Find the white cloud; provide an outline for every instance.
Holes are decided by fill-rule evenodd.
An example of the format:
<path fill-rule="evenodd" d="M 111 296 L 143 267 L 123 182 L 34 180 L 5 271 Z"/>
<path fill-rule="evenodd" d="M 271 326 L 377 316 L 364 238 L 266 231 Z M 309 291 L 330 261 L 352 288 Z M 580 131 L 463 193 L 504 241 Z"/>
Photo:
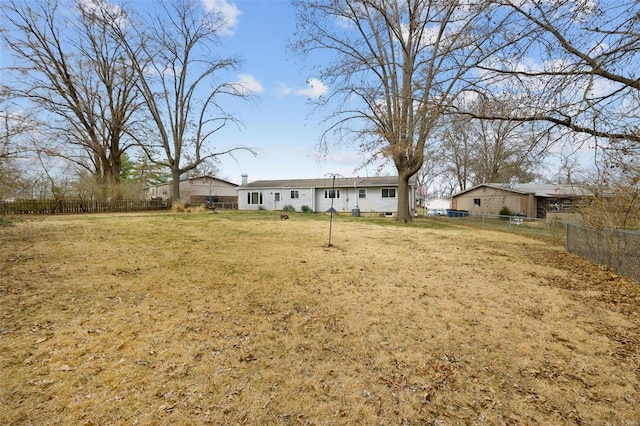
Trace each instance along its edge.
<path fill-rule="evenodd" d="M 238 76 L 239 80 L 233 84 L 236 90 L 240 93 L 245 95 L 253 93 L 263 93 L 264 89 L 261 83 L 257 80 L 252 75 L 248 74 L 239 74 Z"/>
<path fill-rule="evenodd" d="M 311 99 L 318 99 L 328 91 L 328 87 L 317 78 L 309 78 L 306 83 L 306 87 L 302 88 L 295 89 L 291 87 L 284 83 L 278 83 L 275 91 L 278 96 L 287 96 L 292 94 L 294 95 L 307 97 Z"/>
<path fill-rule="evenodd" d="M 356 152 L 331 152 L 323 155 L 322 160 L 326 162 L 342 165 L 353 166 L 359 166 L 364 162 L 362 153 Z"/>
<path fill-rule="evenodd" d="M 202 0 L 203 6 L 208 13 L 215 13 L 220 15 L 223 20 L 223 25 L 219 33 L 224 36 L 230 36 L 234 34 L 234 27 L 237 25 L 239 17 L 242 13 L 235 4 L 227 2 L 229 0 Z"/>
<path fill-rule="evenodd" d="M 290 95 L 293 91 L 293 89 L 283 83 L 278 83 L 278 84 L 275 90 L 276 90 L 276 94 L 279 96 L 285 96 Z"/>
<path fill-rule="evenodd" d="M 346 29 L 351 29 L 353 26 L 353 21 L 347 17 L 339 15 L 335 19 L 336 25 L 341 28 Z"/>
<path fill-rule="evenodd" d="M 596 77 L 592 80 L 590 89 L 588 92 L 589 97 L 596 97 L 594 98 L 610 96 L 613 93 L 620 89 L 619 85 L 610 80 Z"/>
<path fill-rule="evenodd" d="M 307 97 L 313 99 L 318 99 L 328 91 L 327 86 L 323 82 L 316 78 L 311 78 L 307 80 L 307 87 L 295 90 L 294 94 Z"/>
<path fill-rule="evenodd" d="M 108 0 L 78 0 L 78 7 L 85 13 L 115 22 L 120 28 L 126 28 L 129 24 L 126 14 L 120 6 L 112 3 Z"/>

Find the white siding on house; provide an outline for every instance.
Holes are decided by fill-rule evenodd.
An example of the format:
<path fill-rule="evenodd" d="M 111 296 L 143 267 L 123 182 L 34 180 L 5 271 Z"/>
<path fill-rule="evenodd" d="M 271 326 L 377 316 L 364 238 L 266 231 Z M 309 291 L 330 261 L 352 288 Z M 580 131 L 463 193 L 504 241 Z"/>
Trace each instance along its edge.
<path fill-rule="evenodd" d="M 161 198 L 165 200 L 169 198 L 169 184 L 161 184 L 159 185 L 153 186 L 147 189 L 147 199 Z"/>
<path fill-rule="evenodd" d="M 288 187 L 274 187 L 272 188 L 242 188 L 238 189 L 238 210 L 258 210 L 262 208 L 266 210 L 281 210 L 286 205 L 290 205 L 294 207 L 296 211 L 301 211 L 303 206 L 307 206 L 312 209 L 314 204 L 314 188 Z M 254 204 L 250 202 L 252 193 L 262 194 L 262 203 Z M 292 198 L 291 192 L 296 190 L 299 198 Z M 279 194 L 280 201 L 276 202 L 276 194 Z"/>
<path fill-rule="evenodd" d="M 296 211 L 301 211 L 303 206 L 308 206 L 313 212 L 325 212 L 331 207 L 332 199 L 324 195 L 332 188 L 330 179 L 308 179 L 306 180 L 276 181 L 261 181 L 249 183 L 238 188 L 238 194 L 239 210 L 280 210 L 287 205 L 293 206 Z M 397 209 L 397 177 L 387 177 L 383 178 L 342 178 L 343 185 L 335 185 L 336 196 L 333 200 L 334 209 L 339 212 L 350 212 L 357 207 L 362 212 L 386 212 L 395 213 Z M 412 185 L 409 197 L 409 204 L 411 208 L 415 208 L 415 192 Z M 291 191 L 296 191 L 298 198 L 292 197 Z M 360 193 L 364 194 L 364 198 L 359 197 Z M 271 182 L 279 184 L 271 186 Z M 260 203 L 260 193 L 262 197 Z"/>
<path fill-rule="evenodd" d="M 337 188 L 340 192 L 340 198 L 334 198 L 334 209 L 340 212 L 349 212 L 356 208 L 363 212 L 390 212 L 395 213 L 397 210 L 397 188 L 389 187 L 383 187 L 386 189 L 395 189 L 395 196 L 382 198 L 382 187 L 348 188 Z M 316 211 L 321 212 L 328 210 L 331 206 L 331 199 L 324 196 L 325 189 L 331 188 L 318 188 L 316 192 L 317 207 Z M 358 198 L 360 188 L 365 190 L 365 198 Z"/>

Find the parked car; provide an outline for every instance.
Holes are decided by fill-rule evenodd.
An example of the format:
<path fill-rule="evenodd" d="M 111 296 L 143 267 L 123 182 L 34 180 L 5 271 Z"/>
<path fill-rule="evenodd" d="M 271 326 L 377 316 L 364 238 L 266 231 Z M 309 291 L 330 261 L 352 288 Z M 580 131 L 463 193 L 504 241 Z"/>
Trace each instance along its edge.
<path fill-rule="evenodd" d="M 446 209 L 429 209 L 427 213 L 428 216 L 446 216 Z"/>

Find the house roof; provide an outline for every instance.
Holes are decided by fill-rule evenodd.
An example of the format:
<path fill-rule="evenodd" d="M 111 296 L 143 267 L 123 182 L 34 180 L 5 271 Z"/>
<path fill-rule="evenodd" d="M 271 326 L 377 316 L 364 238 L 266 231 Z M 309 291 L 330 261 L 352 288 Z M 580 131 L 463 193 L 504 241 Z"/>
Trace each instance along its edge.
<path fill-rule="evenodd" d="M 377 177 L 353 177 L 349 178 L 339 177 L 335 179 L 335 184 L 331 177 L 315 179 L 300 179 L 278 180 L 260 180 L 251 182 L 245 185 L 241 185 L 239 189 L 246 188 L 309 188 L 318 187 L 329 188 L 333 185 L 338 188 L 351 187 L 369 187 L 394 186 L 398 186 L 398 176 L 385 176 Z M 415 184 L 415 178 L 410 178 L 410 185 Z"/>
<path fill-rule="evenodd" d="M 202 176 L 182 178 L 181 177 L 180 182 L 183 182 L 197 180 L 214 180 L 220 182 L 237 187 L 239 185 L 235 183 L 231 182 L 213 176 L 205 175 Z M 166 182 L 153 185 L 151 185 L 146 189 L 156 187 L 167 186 L 171 184 L 171 180 Z"/>
<path fill-rule="evenodd" d="M 567 184 L 535 184 L 531 183 L 523 184 L 518 184 L 512 187 L 509 183 L 488 183 L 477 185 L 464 191 L 458 192 L 452 196 L 456 197 L 482 187 L 488 187 L 525 195 L 533 194 L 537 197 L 556 198 L 568 198 L 578 196 L 591 196 L 592 194 L 583 188 L 578 186 Z"/>
<path fill-rule="evenodd" d="M 181 181 L 198 180 L 200 179 L 203 180 L 209 179 L 225 183 L 231 185 L 235 186 L 239 186 L 238 184 L 224 180 L 214 176 L 204 175 L 202 176 L 192 177 L 182 178 Z"/>

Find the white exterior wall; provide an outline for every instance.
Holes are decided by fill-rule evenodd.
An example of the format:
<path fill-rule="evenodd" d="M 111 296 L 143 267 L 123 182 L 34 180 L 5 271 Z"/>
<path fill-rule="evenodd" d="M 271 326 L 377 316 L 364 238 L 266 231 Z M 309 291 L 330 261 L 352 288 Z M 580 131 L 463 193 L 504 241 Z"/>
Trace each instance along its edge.
<path fill-rule="evenodd" d="M 439 198 L 433 198 L 435 199 L 430 199 L 426 201 L 425 206 L 428 210 L 437 209 L 450 209 L 451 207 L 451 202 L 449 199 Z"/>
<path fill-rule="evenodd" d="M 382 198 L 382 187 L 355 188 L 351 187 L 349 188 L 335 188 L 340 191 L 340 197 L 333 200 L 334 209 L 339 212 L 349 212 L 357 207 L 362 212 L 391 212 L 395 213 L 397 210 L 397 187 L 387 187 L 396 189 L 396 197 L 390 198 Z M 332 188 L 318 188 L 316 192 L 316 198 L 317 212 L 324 212 L 331 207 L 331 198 L 325 198 L 325 191 Z M 366 198 L 358 198 L 359 189 L 366 189 Z M 410 206 L 414 205 L 415 201 L 410 199 Z"/>
<path fill-rule="evenodd" d="M 281 210 L 286 205 L 292 205 L 298 212 L 302 211 L 302 206 L 307 205 L 313 212 L 326 212 L 331 206 L 331 198 L 325 198 L 325 190 L 330 190 L 330 187 L 312 188 L 297 188 L 288 187 L 284 188 L 238 188 L 238 210 L 259 210 L 261 206 L 266 210 Z M 382 198 L 382 187 L 373 187 L 361 188 L 366 190 L 366 198 L 358 198 L 359 188 L 349 187 L 336 187 L 335 189 L 340 191 L 340 198 L 333 199 L 333 208 L 339 212 L 350 212 L 357 207 L 362 212 L 390 212 L 395 213 L 397 209 L 397 187 L 390 186 L 385 188 L 393 188 L 396 192 L 396 197 L 388 198 Z M 248 204 L 248 194 L 253 192 L 262 193 L 262 204 Z M 415 191 L 410 191 L 409 198 L 410 208 L 415 209 Z M 291 199 L 291 190 L 297 190 L 299 195 L 298 199 Z M 275 202 L 275 193 L 280 193 L 280 203 Z"/>
<path fill-rule="evenodd" d="M 281 210 L 286 205 L 290 205 L 294 207 L 296 211 L 300 212 L 305 205 L 314 210 L 314 188 L 297 188 L 287 187 L 285 188 L 244 188 L 238 189 L 238 210 L 259 210 L 261 206 L 267 210 Z M 253 192 L 262 193 L 262 204 L 249 204 L 247 195 Z M 298 191 L 299 198 L 291 198 L 291 191 Z M 276 193 L 280 193 L 280 203 L 276 202 Z"/>
<path fill-rule="evenodd" d="M 166 201 L 169 197 L 169 184 L 162 184 L 148 188 L 147 193 L 147 199 L 160 198 Z"/>

